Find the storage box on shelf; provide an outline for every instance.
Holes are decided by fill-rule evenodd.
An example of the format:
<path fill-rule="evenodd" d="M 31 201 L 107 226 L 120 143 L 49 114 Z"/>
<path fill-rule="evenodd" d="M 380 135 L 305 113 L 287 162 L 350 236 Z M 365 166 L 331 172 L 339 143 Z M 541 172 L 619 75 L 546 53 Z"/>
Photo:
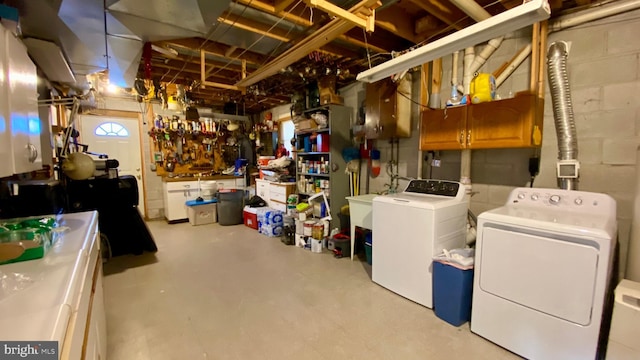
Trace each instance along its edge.
<path fill-rule="evenodd" d="M 332 228 L 338 225 L 338 214 L 342 206 L 347 205 L 345 197 L 349 195 L 348 175 L 344 172 L 346 164 L 341 154 L 343 149 L 350 146 L 349 137 L 350 139 L 349 129 L 353 110 L 349 107 L 336 105 L 328 105 L 307 110 L 302 114 L 309 119 L 314 119 L 320 125 L 318 128 L 301 130 L 297 129 L 295 134 L 297 150 L 296 154 L 297 190 L 303 202 L 307 197 L 323 190 L 327 196 L 331 208 Z M 326 126 L 322 128 L 322 122 L 326 117 Z"/>

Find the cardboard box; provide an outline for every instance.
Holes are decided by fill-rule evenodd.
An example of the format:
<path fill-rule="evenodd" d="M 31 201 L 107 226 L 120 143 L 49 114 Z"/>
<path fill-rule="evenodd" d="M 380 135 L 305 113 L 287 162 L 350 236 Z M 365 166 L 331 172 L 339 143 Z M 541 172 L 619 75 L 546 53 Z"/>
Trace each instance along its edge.
<path fill-rule="evenodd" d="M 341 96 L 334 94 L 326 94 L 328 95 L 323 95 L 320 97 L 320 101 L 321 105 L 333 104 L 338 105 L 342 105 L 344 104 L 344 100 Z"/>
<path fill-rule="evenodd" d="M 297 131 L 306 130 L 316 129 L 317 127 L 317 123 L 312 119 L 306 119 L 298 121 L 294 124 Z"/>

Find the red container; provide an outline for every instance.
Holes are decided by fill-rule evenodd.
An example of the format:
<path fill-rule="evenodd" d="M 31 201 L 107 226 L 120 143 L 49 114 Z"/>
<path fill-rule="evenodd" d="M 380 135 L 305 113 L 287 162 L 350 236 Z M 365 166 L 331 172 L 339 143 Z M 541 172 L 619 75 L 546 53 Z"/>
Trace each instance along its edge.
<path fill-rule="evenodd" d="M 245 206 L 243 211 L 243 215 L 244 223 L 246 226 L 256 230 L 258 230 L 257 212 L 257 208 L 252 208 L 248 206 Z"/>
<path fill-rule="evenodd" d="M 316 143 L 317 145 L 317 151 L 320 152 L 330 152 L 330 147 L 329 134 L 327 133 L 322 133 L 317 135 Z"/>

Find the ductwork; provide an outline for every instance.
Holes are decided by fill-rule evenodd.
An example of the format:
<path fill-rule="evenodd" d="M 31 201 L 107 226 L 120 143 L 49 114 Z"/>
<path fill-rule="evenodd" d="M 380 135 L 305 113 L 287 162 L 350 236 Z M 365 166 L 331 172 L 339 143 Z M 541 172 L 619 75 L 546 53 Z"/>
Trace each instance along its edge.
<path fill-rule="evenodd" d="M 85 75 L 108 69 L 111 83 L 123 87 L 133 87 L 141 56 L 144 42 L 167 40 L 189 37 L 205 37 L 218 17 L 229 7 L 230 0 L 184 0 L 180 1 L 168 0 L 6 0 L 4 4 L 18 9 L 23 36 L 52 42 L 61 48 L 70 68 L 75 75 Z"/>
<path fill-rule="evenodd" d="M 577 136 L 574 117 L 567 71 L 568 46 L 566 42 L 553 42 L 549 47 L 547 56 L 548 74 L 550 91 L 553 107 L 554 117 L 558 143 L 558 186 L 562 189 L 573 190 L 577 190 L 578 186 L 578 151 Z M 562 170 L 564 164 L 569 170 L 572 165 L 575 170 L 574 172 Z"/>

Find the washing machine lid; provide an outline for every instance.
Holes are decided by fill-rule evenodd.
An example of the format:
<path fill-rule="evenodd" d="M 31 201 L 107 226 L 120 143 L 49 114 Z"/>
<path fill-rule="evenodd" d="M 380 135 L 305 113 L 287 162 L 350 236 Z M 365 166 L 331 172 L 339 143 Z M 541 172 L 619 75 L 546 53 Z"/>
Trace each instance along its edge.
<path fill-rule="evenodd" d="M 617 228 L 616 219 L 608 214 L 599 214 L 579 212 L 571 212 L 564 209 L 555 209 L 513 205 L 509 205 L 484 212 L 478 216 L 479 223 L 496 223 L 518 227 L 543 230 L 547 232 L 585 237 L 604 239 L 608 241 L 616 238 Z"/>
<path fill-rule="evenodd" d="M 401 204 L 412 207 L 432 210 L 444 208 L 460 204 L 462 200 L 434 195 L 418 195 L 407 193 L 398 193 L 396 194 L 382 195 L 374 198 L 373 203 Z"/>
<path fill-rule="evenodd" d="M 383 203 L 388 203 L 403 204 L 414 207 L 430 209 L 437 209 L 460 204 L 462 202 L 466 201 L 466 189 L 461 183 L 452 181 L 427 179 L 410 180 L 410 182 L 403 192 L 381 196 L 374 198 L 374 202 Z"/>

